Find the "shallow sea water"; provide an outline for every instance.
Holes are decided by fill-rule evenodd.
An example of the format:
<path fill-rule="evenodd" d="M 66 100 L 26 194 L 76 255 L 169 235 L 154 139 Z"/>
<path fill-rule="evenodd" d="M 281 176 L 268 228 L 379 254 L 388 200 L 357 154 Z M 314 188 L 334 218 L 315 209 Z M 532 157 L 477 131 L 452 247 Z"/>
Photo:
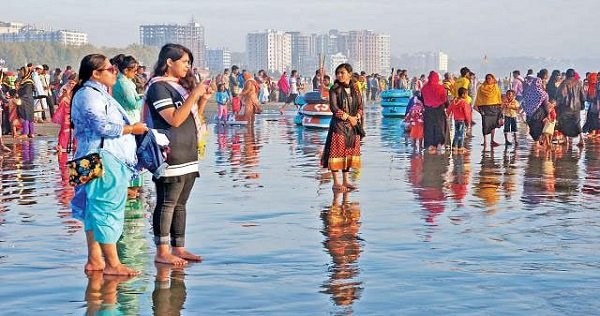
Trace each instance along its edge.
<path fill-rule="evenodd" d="M 519 148 L 501 146 L 482 154 L 480 130 L 476 124 L 468 155 L 414 154 L 398 119 L 382 119 L 376 106 L 367 109 L 366 137 L 363 146 L 363 168 L 352 175 L 361 188 L 355 193 L 333 195 L 329 173 L 317 166 L 327 131 L 309 130 L 294 125 L 292 112 L 284 116 L 273 113 L 259 115 L 254 129 L 212 126 L 205 155 L 201 163 L 201 173 L 188 203 L 187 246 L 204 257 L 204 262 L 179 269 L 154 265 L 150 213 L 153 202 L 153 187 L 150 181 L 141 198 L 127 203 L 125 232 L 118 248 L 124 262 L 143 271 L 142 275 L 129 280 L 84 274 L 82 268 L 87 254 L 82 226 L 70 217 L 68 204 L 72 191 L 65 182 L 65 170 L 59 168 L 67 159 L 54 153 L 55 140 L 40 138 L 11 145 L 15 152 L 1 159 L 0 250 L 0 315 L 76 315 L 97 313 L 131 315 L 329 315 L 533 314 L 542 315 L 590 315 L 600 313 L 600 266 L 599 243 L 600 143 L 549 155 L 532 150 L 522 128 Z"/>

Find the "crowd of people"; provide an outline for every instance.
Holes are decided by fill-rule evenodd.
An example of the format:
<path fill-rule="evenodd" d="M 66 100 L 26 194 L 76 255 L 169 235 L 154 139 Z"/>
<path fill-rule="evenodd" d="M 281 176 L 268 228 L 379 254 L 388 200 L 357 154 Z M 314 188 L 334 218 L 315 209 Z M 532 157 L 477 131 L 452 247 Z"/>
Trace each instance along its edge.
<path fill-rule="evenodd" d="M 198 156 L 206 103 L 214 97 L 218 105 L 218 124 L 227 124 L 231 120 L 252 125 L 263 104 L 270 102 L 281 102 L 281 112 L 302 93 L 307 91 L 309 85 L 296 70 L 282 73 L 277 82 L 262 69 L 254 75 L 235 66 L 205 81 L 191 68 L 195 57 L 188 48 L 175 44 L 166 44 L 160 51 L 156 64 L 150 75 L 134 57 L 122 54 L 109 58 L 98 53 L 83 57 L 77 73 L 69 66 L 64 70 L 29 64 L 12 73 L 5 69 L 0 72 L 3 132 L 17 138 L 34 138 L 36 123 L 50 120 L 60 125 L 57 152 L 74 151 L 74 161 L 97 153 L 102 161 L 103 176 L 76 186 L 72 203 L 73 213 L 84 223 L 88 248 L 86 271 L 102 270 L 105 274 L 134 275 L 139 272 L 120 263 L 115 244 L 122 233 L 125 205 L 128 198 L 135 197 L 143 182 L 136 152 L 140 137 L 152 132 L 148 129 L 161 130 L 168 136 L 169 150 L 165 158 L 166 166 L 151 174 L 157 194 L 152 222 L 157 262 L 179 266 L 202 259 L 186 249 L 186 204 L 198 175 Z M 585 146 L 584 132 L 590 138 L 600 137 L 600 101 L 598 73 L 588 73 L 583 81 L 572 68 L 564 72 L 541 70 L 535 75 L 531 69 L 524 78 L 516 71 L 507 83 L 488 73 L 481 84 L 469 68 L 463 67 L 458 78 L 448 73 L 441 78 L 436 71 L 409 80 L 407 70 L 399 70 L 388 78 L 378 75 L 355 72 L 350 64 L 344 63 L 335 68 L 334 80 L 319 69 L 312 78 L 312 91 L 321 91 L 329 97 L 329 105 L 333 115 L 320 163 L 331 172 L 334 192 L 338 194 L 356 190 L 358 186 L 350 181 L 349 172 L 361 167 L 361 141 L 364 136 L 364 107 L 367 102 L 377 100 L 381 92 L 389 88 L 414 91 L 406 112 L 405 123 L 414 148 L 434 153 L 447 148 L 456 153 L 465 153 L 465 138 L 472 134 L 474 112 L 480 113 L 484 149 L 499 146 L 494 132 L 502 127 L 505 146 L 518 145 L 518 121 L 525 121 L 535 146 L 553 150 L 564 144 L 571 146 L 573 138 L 579 138 L 578 146 Z M 580 123 L 581 110 L 587 110 L 585 124 Z M 0 143 L 1 150 L 11 151 Z"/>
<path fill-rule="evenodd" d="M 413 89 L 414 96 L 409 103 L 405 118 L 408 134 L 412 138 L 415 150 L 420 150 L 424 146 L 431 153 L 450 147 L 456 152 L 464 152 L 464 136 L 472 135 L 473 111 L 480 114 L 484 150 L 501 145 L 495 139 L 495 131 L 500 128 L 504 134 L 504 144 L 508 146 L 517 145 L 519 141 L 517 131 L 518 121 L 525 122 L 530 136 L 534 141 L 534 146 L 538 146 L 551 150 L 561 150 L 560 145 L 565 144 L 571 147 L 573 139 L 579 138 L 578 146 L 585 146 L 584 134 L 593 139 L 600 134 L 599 118 L 598 73 L 587 73 L 583 82 L 574 69 L 569 69 L 563 73 L 555 69 L 550 76 L 545 68 L 535 74 L 531 69 L 524 79 L 518 70 L 514 70 L 512 80 L 507 83 L 497 79 L 493 74 L 486 74 L 484 82 L 478 83 L 474 73 L 464 66 L 460 71 L 460 77 L 456 79 L 450 74 L 445 74 L 442 81 L 436 72 L 432 71 L 422 87 Z M 401 89 L 410 89 L 405 71 L 400 71 L 394 78 L 394 87 Z M 582 125 L 580 113 L 586 109 L 586 122 Z"/>

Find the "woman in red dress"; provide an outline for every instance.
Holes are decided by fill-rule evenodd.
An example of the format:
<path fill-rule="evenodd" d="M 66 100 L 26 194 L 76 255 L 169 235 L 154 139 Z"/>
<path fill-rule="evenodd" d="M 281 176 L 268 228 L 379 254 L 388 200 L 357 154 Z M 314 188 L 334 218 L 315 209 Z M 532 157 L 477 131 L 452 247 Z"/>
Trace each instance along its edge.
<path fill-rule="evenodd" d="M 360 168 L 361 164 L 360 154 L 360 141 L 365 134 L 362 126 L 363 110 L 363 101 L 356 82 L 352 77 L 353 70 L 350 64 L 342 64 L 337 67 L 335 72 L 337 80 L 335 82 L 329 93 L 329 103 L 333 115 L 321 161 L 322 166 L 329 169 L 332 173 L 333 183 L 333 191 L 338 192 L 347 192 L 357 188 L 355 185 L 351 184 L 348 178 L 348 173 L 351 168 Z M 342 183 L 338 178 L 338 171 L 342 171 Z"/>

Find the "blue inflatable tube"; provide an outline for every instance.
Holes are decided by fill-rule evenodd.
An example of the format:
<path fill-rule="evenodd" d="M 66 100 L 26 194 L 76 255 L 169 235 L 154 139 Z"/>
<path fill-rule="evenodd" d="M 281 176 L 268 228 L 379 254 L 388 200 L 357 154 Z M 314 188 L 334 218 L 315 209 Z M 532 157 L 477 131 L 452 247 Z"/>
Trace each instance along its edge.
<path fill-rule="evenodd" d="M 383 117 L 403 117 L 405 116 L 406 106 L 402 106 L 404 107 L 386 107 L 382 109 L 382 113 Z"/>
<path fill-rule="evenodd" d="M 384 98 L 400 98 L 404 97 L 409 98 L 413 96 L 413 94 L 411 90 L 393 89 L 389 90 L 386 90 L 381 93 L 381 97 Z"/>

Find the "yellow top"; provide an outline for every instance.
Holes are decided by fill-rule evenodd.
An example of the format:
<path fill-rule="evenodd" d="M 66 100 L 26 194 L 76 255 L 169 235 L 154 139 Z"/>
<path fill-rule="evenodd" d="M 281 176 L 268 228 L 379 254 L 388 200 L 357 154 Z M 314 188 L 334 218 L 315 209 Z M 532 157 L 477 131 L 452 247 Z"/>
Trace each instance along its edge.
<path fill-rule="evenodd" d="M 518 109 L 520 108 L 520 104 L 517 100 L 513 99 L 512 101 L 505 100 L 502 104 L 502 108 L 504 116 L 514 118 L 516 118 L 518 114 Z"/>
<path fill-rule="evenodd" d="M 469 88 L 470 81 L 468 78 L 464 77 L 460 77 L 454 81 L 453 85 L 450 90 L 453 97 L 454 98 L 458 98 L 458 91 L 460 87 L 464 88 L 468 90 Z M 468 95 L 467 94 L 466 100 L 468 104 L 472 104 L 472 98 Z"/>
<path fill-rule="evenodd" d="M 475 106 L 498 105 L 502 105 L 501 93 L 500 89 L 495 82 L 492 84 L 487 84 L 485 83 L 480 86 L 476 97 Z"/>

